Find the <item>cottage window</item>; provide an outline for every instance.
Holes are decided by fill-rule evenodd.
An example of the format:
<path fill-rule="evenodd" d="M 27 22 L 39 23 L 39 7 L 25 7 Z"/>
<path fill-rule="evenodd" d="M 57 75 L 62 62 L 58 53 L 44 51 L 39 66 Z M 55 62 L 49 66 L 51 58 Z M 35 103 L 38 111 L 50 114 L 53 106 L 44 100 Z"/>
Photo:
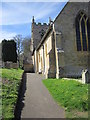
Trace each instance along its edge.
<path fill-rule="evenodd" d="M 43 65 L 42 58 L 41 56 L 41 67 L 43 70 Z"/>
<path fill-rule="evenodd" d="M 40 52 L 39 54 L 39 63 L 40 61 Z"/>
<path fill-rule="evenodd" d="M 90 25 L 88 17 L 82 12 L 77 16 L 76 21 L 76 37 L 77 47 L 77 51 L 88 51 L 89 50 L 90 52 Z"/>
<path fill-rule="evenodd" d="M 47 42 L 45 45 L 46 57 L 47 55 Z"/>

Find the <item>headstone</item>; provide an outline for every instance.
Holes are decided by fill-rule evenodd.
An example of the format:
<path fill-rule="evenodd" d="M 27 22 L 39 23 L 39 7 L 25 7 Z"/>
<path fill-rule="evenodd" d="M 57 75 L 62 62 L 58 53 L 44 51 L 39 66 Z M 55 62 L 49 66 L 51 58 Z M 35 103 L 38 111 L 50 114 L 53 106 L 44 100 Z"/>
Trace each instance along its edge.
<path fill-rule="evenodd" d="M 83 84 L 88 83 L 90 82 L 89 74 L 89 71 L 86 69 L 82 71 L 82 83 L 85 83 Z"/>

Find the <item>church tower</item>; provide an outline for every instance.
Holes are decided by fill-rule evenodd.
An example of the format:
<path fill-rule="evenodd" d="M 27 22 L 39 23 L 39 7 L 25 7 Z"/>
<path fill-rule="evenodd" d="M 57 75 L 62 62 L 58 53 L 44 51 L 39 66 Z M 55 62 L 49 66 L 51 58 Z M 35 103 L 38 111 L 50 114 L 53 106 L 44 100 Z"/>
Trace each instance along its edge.
<path fill-rule="evenodd" d="M 31 44 L 30 49 L 32 53 L 33 51 L 38 45 L 40 41 L 45 33 L 49 26 L 49 24 L 47 25 L 46 23 L 40 24 L 42 23 L 36 23 L 34 17 L 33 15 L 32 21 L 32 25 L 31 30 L 32 28 L 31 33 Z"/>
<path fill-rule="evenodd" d="M 30 46 L 30 50 L 32 53 L 34 49 L 33 48 L 33 32 L 34 20 L 34 15 L 32 19 L 32 20 L 31 33 L 31 42 Z"/>

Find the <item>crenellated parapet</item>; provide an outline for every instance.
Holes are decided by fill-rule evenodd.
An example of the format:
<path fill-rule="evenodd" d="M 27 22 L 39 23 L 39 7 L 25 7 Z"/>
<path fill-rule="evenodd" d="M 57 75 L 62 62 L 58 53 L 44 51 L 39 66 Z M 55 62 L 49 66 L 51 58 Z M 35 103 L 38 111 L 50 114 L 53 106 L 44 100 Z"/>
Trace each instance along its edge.
<path fill-rule="evenodd" d="M 37 22 L 39 23 L 34 22 L 35 25 L 40 26 L 46 26 L 50 24 L 44 23 Z"/>
<path fill-rule="evenodd" d="M 39 26 L 46 26 L 50 25 L 50 24 L 52 21 L 50 17 L 49 18 L 49 23 L 42 23 L 40 22 L 36 23 L 35 20 L 34 15 L 32 19 L 32 24 Z"/>

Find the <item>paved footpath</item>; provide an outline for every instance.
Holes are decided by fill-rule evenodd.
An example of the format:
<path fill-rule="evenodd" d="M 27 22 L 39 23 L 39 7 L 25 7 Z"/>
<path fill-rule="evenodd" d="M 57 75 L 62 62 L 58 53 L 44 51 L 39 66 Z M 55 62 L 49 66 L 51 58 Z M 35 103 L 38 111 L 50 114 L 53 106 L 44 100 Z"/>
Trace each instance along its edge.
<path fill-rule="evenodd" d="M 41 75 L 33 73 L 27 73 L 26 76 L 26 88 L 24 100 L 23 103 L 24 101 L 24 106 L 21 113 L 21 118 L 63 118 L 65 117 L 65 113 L 64 109 L 57 105 L 55 101 L 54 101 L 52 97 L 49 93 L 47 89 L 42 82 L 42 79 L 45 79 L 43 75 Z"/>

